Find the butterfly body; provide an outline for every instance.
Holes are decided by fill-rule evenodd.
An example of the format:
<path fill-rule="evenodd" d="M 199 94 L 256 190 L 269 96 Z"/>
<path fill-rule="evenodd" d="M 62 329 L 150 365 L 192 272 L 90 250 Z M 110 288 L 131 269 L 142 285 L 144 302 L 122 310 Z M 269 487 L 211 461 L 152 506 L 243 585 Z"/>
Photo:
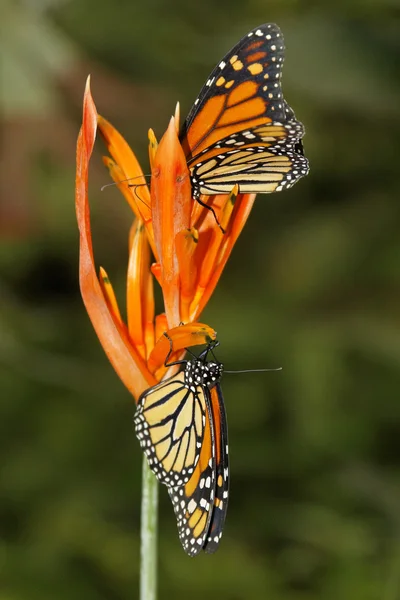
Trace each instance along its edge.
<path fill-rule="evenodd" d="M 226 416 L 220 382 L 224 365 L 220 363 L 206 360 L 209 348 L 196 359 L 185 361 L 185 368 L 177 374 L 145 391 L 139 399 L 134 419 L 136 434 L 152 470 L 160 482 L 167 486 L 176 515 L 179 535 L 183 547 L 187 554 L 194 556 L 203 549 L 207 552 L 214 552 L 219 544 L 225 519 L 228 496 L 228 457 Z"/>
<path fill-rule="evenodd" d="M 301 139 L 304 134 L 304 127 L 296 118 L 293 111 L 283 97 L 281 78 L 284 55 L 284 40 L 280 30 L 276 24 L 265 24 L 248 33 L 217 65 L 204 85 L 183 126 L 180 136 L 191 174 L 193 197 L 199 199 L 201 195 L 225 194 L 230 192 L 237 182 L 241 193 L 269 193 L 287 189 L 308 173 L 308 160 L 304 157 Z"/>

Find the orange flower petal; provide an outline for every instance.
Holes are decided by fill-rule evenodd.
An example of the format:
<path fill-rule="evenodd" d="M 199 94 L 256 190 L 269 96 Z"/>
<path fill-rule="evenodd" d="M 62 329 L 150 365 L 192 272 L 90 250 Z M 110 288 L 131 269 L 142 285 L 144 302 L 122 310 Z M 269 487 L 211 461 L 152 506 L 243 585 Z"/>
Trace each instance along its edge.
<path fill-rule="evenodd" d="M 112 177 L 130 205 L 136 216 L 140 218 L 145 224 L 150 240 L 153 240 L 153 235 L 149 188 L 138 161 L 127 143 L 120 133 L 104 118 L 98 115 L 98 124 L 99 130 L 114 161 L 104 159 Z"/>
<path fill-rule="evenodd" d="M 160 286 L 162 286 L 162 280 L 161 267 L 160 263 L 156 262 L 151 265 L 151 271 Z"/>
<path fill-rule="evenodd" d="M 166 314 L 164 313 L 160 313 L 162 314 L 157 315 L 155 321 L 155 339 L 157 340 L 168 330 L 168 326 Z"/>
<path fill-rule="evenodd" d="M 225 203 L 221 209 L 220 224 L 223 230 L 227 232 L 229 224 L 234 208 L 237 197 L 239 193 L 239 186 L 240 185 L 236 184 L 228 196 Z"/>
<path fill-rule="evenodd" d="M 200 230 L 208 226 L 212 227 L 217 226 L 216 220 L 211 210 L 207 208 L 195 200 L 193 200 L 191 216 L 191 226 Z M 201 195 L 200 200 L 206 205 L 212 207 L 217 216 L 219 222 L 219 216 L 221 199 L 226 197 L 226 195 L 209 196 Z M 208 220 L 211 216 L 211 218 L 208 224 Z"/>
<path fill-rule="evenodd" d="M 147 301 L 145 307 L 144 318 L 145 316 L 145 335 L 144 335 L 146 351 L 146 360 L 150 354 L 154 347 L 155 341 L 154 309 L 155 309 L 154 303 L 154 299 L 153 278 L 151 272 L 149 272 L 147 282 Z"/>
<path fill-rule="evenodd" d="M 200 203 L 195 200 L 193 200 L 192 206 L 191 217 L 190 224 L 191 222 L 191 227 L 195 227 L 197 230 L 203 219 L 202 218 L 206 213 L 207 209 L 200 204 Z M 201 199 L 205 198 L 202 195 Z"/>
<path fill-rule="evenodd" d="M 135 220 L 131 230 L 131 239 L 127 278 L 127 308 L 128 328 L 130 336 L 135 346 L 142 357 L 146 358 L 146 348 L 145 331 L 148 320 L 153 321 L 154 315 L 154 299 L 152 281 L 150 276 L 151 285 L 149 285 L 150 263 L 150 250 L 146 233 L 143 222 L 139 220 Z"/>
<path fill-rule="evenodd" d="M 186 348 L 194 346 L 207 344 L 216 339 L 217 334 L 215 330 L 203 323 L 191 323 L 170 329 L 167 331 L 170 341 L 165 335 L 161 335 L 157 341 L 148 361 L 148 369 L 154 372 L 164 366 L 171 348 L 170 339 L 172 342 L 173 354 Z M 174 360 L 172 353 L 168 360 L 170 362 Z"/>
<path fill-rule="evenodd" d="M 216 226 L 201 233 L 199 244 L 199 256 L 201 256 L 201 266 L 199 275 L 198 286 L 204 289 L 207 285 L 213 272 L 216 259 L 218 253 L 221 245 L 221 241 L 224 235 L 219 228 Z"/>
<path fill-rule="evenodd" d="M 254 204 L 256 198 L 256 194 L 239 194 L 236 199 L 234 207 L 234 212 L 231 221 L 231 229 L 227 240 L 224 239 L 225 253 L 229 249 L 231 249 L 236 242 L 243 228 L 246 223 Z"/>
<path fill-rule="evenodd" d="M 234 211 L 230 221 L 229 231 L 224 234 L 220 248 L 219 254 L 216 260 L 215 267 L 204 290 L 199 290 L 199 294 L 194 299 L 191 306 L 191 320 L 197 319 L 206 305 L 216 286 L 228 259 L 235 244 L 249 216 L 257 194 L 239 194 L 235 202 Z"/>
<path fill-rule="evenodd" d="M 144 222 L 143 213 L 144 204 L 137 192 L 140 189 L 141 185 L 136 186 L 124 180 L 126 176 L 124 172 L 113 159 L 107 156 L 103 156 L 103 163 L 108 168 L 110 175 L 120 191 L 124 196 L 137 218 Z M 146 223 L 146 228 L 153 253 L 155 253 L 154 239 L 151 219 L 148 219 Z"/>
<path fill-rule="evenodd" d="M 175 249 L 175 243 L 176 235 L 181 231 L 189 228 L 191 205 L 191 185 L 186 160 L 176 132 L 175 121 L 172 117 L 168 128 L 158 146 L 152 171 L 151 196 L 153 222 L 155 242 L 161 268 L 164 303 L 168 321 L 170 327 L 177 326 L 180 321 L 179 280 L 179 267 Z"/>
<path fill-rule="evenodd" d="M 117 319 L 121 326 L 125 326 L 122 319 L 118 305 L 113 287 L 107 273 L 104 268 L 100 266 L 99 273 L 99 279 L 102 290 L 105 298 L 109 306 L 111 311 L 116 319 Z"/>
<path fill-rule="evenodd" d="M 178 233 L 176 237 L 176 252 L 178 260 L 180 272 L 181 294 L 181 308 L 180 310 L 182 321 L 189 322 L 189 314 L 190 304 L 192 300 L 195 289 L 197 277 L 197 266 L 194 257 L 198 242 L 199 237 L 196 229 L 192 228 L 189 230 L 184 230 Z"/>
<path fill-rule="evenodd" d="M 180 126 L 180 104 L 181 103 L 177 102 L 174 115 L 176 131 L 178 136 L 179 136 Z"/>
<path fill-rule="evenodd" d="M 158 145 L 158 143 L 155 135 L 153 130 L 149 129 L 148 133 L 149 145 L 149 160 L 151 169 L 153 168 L 155 155 Z"/>
<path fill-rule="evenodd" d="M 79 278 L 82 297 L 89 316 L 100 341 L 111 363 L 124 384 L 134 397 L 138 398 L 142 391 L 156 383 L 155 379 L 148 371 L 144 362 L 138 353 L 132 346 L 125 331 L 111 310 L 103 294 L 96 272 L 93 255 L 88 198 L 88 165 L 95 141 L 97 114 L 95 106 L 91 96 L 88 79 L 85 91 L 84 99 L 83 122 L 77 141 L 76 204 L 76 209 L 80 238 Z"/>
<path fill-rule="evenodd" d="M 211 196 L 201 195 L 200 200 L 205 204 L 203 205 L 194 200 L 193 202 L 191 218 L 191 225 L 201 231 L 209 228 L 213 228 L 221 224 L 222 212 L 230 195 L 226 194 L 220 194 Z M 216 215 L 214 217 L 213 210 Z"/>
<path fill-rule="evenodd" d="M 142 213 L 140 212 L 138 199 L 135 195 L 135 185 L 136 179 L 126 181 L 126 174 L 121 168 L 111 157 L 103 156 L 103 163 L 108 168 L 110 175 L 118 188 L 123 194 L 134 213 L 137 218 L 143 220 Z M 143 180 L 137 179 L 137 183 L 141 186 L 144 182 Z"/>
<path fill-rule="evenodd" d="M 235 204 L 238 194 L 239 186 L 235 185 L 233 189 L 229 195 L 221 195 L 215 198 L 213 205 L 219 212 L 221 226 L 224 230 L 225 234 L 222 233 L 221 228 L 217 226 L 214 216 L 209 210 L 208 215 L 203 214 L 204 217 L 200 232 L 199 241 L 196 253 L 196 263 L 198 266 L 198 274 L 195 292 L 192 289 L 192 295 L 191 310 L 185 306 L 187 318 L 190 321 L 195 313 L 197 319 L 200 314 L 199 309 L 195 307 L 201 303 L 203 310 L 205 305 L 202 301 L 203 295 L 219 263 L 222 254 L 225 250 L 226 244 L 231 232 L 233 219 L 232 216 Z"/>

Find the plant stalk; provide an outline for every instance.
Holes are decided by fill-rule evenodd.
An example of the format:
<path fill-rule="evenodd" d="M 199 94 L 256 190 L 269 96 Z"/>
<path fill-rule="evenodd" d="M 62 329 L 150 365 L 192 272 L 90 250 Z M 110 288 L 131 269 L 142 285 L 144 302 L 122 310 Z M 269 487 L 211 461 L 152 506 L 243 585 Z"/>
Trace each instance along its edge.
<path fill-rule="evenodd" d="M 145 456 L 143 456 L 142 483 L 141 525 L 141 559 L 140 572 L 140 600 L 156 600 L 157 584 L 157 535 L 158 513 L 158 483 L 156 478 L 150 470 Z"/>

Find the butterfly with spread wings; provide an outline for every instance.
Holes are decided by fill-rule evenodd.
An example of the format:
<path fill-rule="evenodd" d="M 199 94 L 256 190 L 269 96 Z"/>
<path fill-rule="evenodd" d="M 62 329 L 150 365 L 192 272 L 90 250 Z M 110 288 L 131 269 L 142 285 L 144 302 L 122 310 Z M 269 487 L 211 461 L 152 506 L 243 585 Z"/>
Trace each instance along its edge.
<path fill-rule="evenodd" d="M 200 195 L 228 194 L 237 183 L 240 193 L 270 193 L 287 189 L 308 173 L 308 162 L 303 153 L 302 138 L 304 134 L 304 127 L 295 117 L 294 113 L 282 96 L 281 78 L 284 55 L 284 37 L 276 24 L 264 24 L 254 29 L 235 45 L 213 70 L 195 102 L 183 126 L 180 137 L 190 171 L 194 198 L 203 204 Z"/>
<path fill-rule="evenodd" d="M 139 399 L 134 419 L 136 434 L 148 460 L 149 466 L 160 482 L 166 485 L 174 507 L 180 540 L 185 551 L 189 556 L 196 556 L 202 549 L 209 553 L 215 552 L 221 539 L 227 508 L 229 479 L 227 425 L 224 403 L 220 382 L 224 365 L 215 360 L 209 361 L 208 355 L 218 343 L 213 342 L 198 357 L 170 364 L 166 358 L 166 366 L 183 363 L 184 369 L 175 375 L 145 391 Z"/>

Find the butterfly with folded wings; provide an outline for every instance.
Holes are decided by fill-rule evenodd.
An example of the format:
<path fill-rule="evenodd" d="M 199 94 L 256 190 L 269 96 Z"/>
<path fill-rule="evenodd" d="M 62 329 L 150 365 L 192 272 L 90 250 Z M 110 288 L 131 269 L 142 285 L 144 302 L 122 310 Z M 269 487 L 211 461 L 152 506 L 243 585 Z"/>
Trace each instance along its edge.
<path fill-rule="evenodd" d="M 167 486 L 176 515 L 179 535 L 184 550 L 190 556 L 195 556 L 202 550 L 208 553 L 215 552 L 219 545 L 225 520 L 228 498 L 229 473 L 228 456 L 227 421 L 220 381 L 224 366 L 215 360 L 208 360 L 208 355 L 218 343 L 213 342 L 197 357 L 171 364 L 181 364 L 185 367 L 178 373 L 145 391 L 139 399 L 134 419 L 135 431 L 150 467 L 160 482 Z"/>
<path fill-rule="evenodd" d="M 200 200 L 201 195 L 227 194 L 238 183 L 240 193 L 270 193 L 288 189 L 309 172 L 308 162 L 303 153 L 302 139 L 305 127 L 296 119 L 293 111 L 283 97 L 281 79 L 284 56 L 284 39 L 279 27 L 274 24 L 264 24 L 254 29 L 235 45 L 213 70 L 195 102 L 183 126 L 180 137 L 190 171 L 194 199 Z"/>

